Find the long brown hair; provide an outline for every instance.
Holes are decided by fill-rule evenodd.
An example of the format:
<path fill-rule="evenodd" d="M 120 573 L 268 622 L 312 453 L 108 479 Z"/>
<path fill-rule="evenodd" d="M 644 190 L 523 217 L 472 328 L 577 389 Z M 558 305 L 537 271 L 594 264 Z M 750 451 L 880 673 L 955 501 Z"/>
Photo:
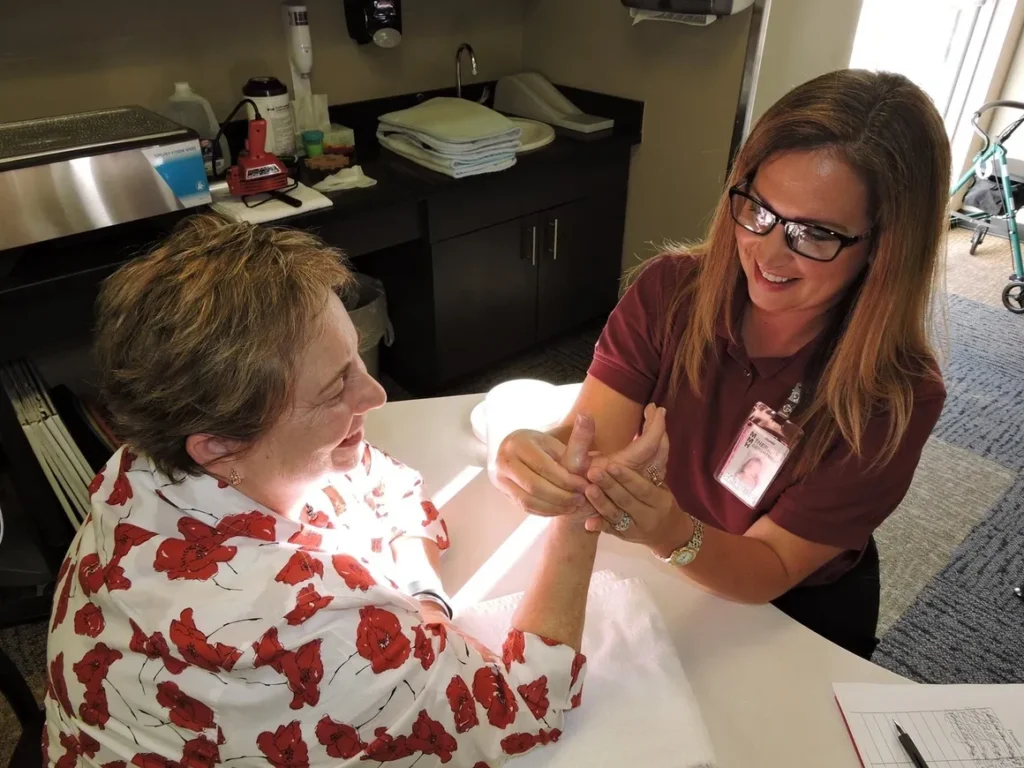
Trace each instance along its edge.
<path fill-rule="evenodd" d="M 869 418 L 882 410 L 888 414 L 889 430 L 879 455 L 871 457 L 871 464 L 883 464 L 893 457 L 906 431 L 913 408 L 913 378 L 936 374 L 929 330 L 933 289 L 939 279 L 951 164 L 950 149 L 943 122 L 927 94 L 901 75 L 844 69 L 818 77 L 789 92 L 760 118 L 738 155 L 728 179 L 727 189 L 753 178 L 759 166 L 776 154 L 792 150 L 832 149 L 858 172 L 868 188 L 872 217 L 873 260 L 853 287 L 842 316 L 838 318 L 808 408 L 802 408 L 799 420 L 808 431 L 795 469 L 798 478 L 810 472 L 821 460 L 838 434 L 844 438 L 855 455 L 861 456 L 864 431 Z M 707 240 L 686 252 L 697 259 L 697 278 L 674 296 L 668 322 L 686 322 L 672 372 L 673 390 L 685 380 L 695 393 L 701 392 L 707 355 L 713 354 L 717 323 L 724 315 L 734 336 L 732 298 L 743 279 L 728 196 L 724 194 L 716 209 Z M 685 303 L 690 303 L 688 317 L 679 317 Z"/>

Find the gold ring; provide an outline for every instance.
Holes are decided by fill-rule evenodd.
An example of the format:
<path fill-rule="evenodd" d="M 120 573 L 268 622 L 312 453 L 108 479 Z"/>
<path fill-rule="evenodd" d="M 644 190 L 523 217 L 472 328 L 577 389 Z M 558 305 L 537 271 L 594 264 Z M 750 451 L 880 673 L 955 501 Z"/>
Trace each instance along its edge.
<path fill-rule="evenodd" d="M 659 488 L 663 486 L 663 480 L 660 475 L 660 473 L 656 465 L 650 464 L 645 467 L 645 471 L 649 479 L 654 486 Z"/>

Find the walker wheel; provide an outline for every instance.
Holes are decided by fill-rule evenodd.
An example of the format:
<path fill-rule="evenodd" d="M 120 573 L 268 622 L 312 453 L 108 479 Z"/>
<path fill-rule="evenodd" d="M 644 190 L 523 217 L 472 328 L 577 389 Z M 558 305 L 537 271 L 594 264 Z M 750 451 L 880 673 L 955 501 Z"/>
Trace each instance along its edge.
<path fill-rule="evenodd" d="M 1015 281 L 1007 284 L 1002 291 L 1002 301 L 1006 309 L 1015 314 L 1024 314 L 1024 282 L 1019 282 Z"/>
<path fill-rule="evenodd" d="M 988 231 L 987 227 L 979 226 L 975 231 L 971 238 L 969 251 L 970 255 L 975 255 L 978 247 L 983 241 Z"/>

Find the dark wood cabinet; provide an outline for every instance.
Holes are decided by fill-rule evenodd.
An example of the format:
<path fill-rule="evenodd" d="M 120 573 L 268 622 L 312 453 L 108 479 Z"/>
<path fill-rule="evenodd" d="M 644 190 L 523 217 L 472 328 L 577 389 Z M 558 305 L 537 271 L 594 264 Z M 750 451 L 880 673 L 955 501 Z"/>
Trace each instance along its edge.
<path fill-rule="evenodd" d="M 541 236 L 536 216 L 528 216 L 433 244 L 433 275 L 435 303 L 437 376 L 440 381 L 449 380 L 471 372 L 511 354 L 528 349 L 536 340 L 536 278 Z"/>
<path fill-rule="evenodd" d="M 625 201 L 618 195 L 607 195 L 574 201 L 540 214 L 541 226 L 544 235 L 538 271 L 538 340 L 545 340 L 571 329 L 608 311 L 614 304 L 617 298 Z"/>

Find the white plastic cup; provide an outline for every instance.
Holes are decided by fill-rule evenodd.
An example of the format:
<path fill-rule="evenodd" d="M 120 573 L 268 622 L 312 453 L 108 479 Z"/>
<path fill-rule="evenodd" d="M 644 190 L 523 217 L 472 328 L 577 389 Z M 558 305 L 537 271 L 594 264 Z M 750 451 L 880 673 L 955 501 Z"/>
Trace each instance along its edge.
<path fill-rule="evenodd" d="M 495 387 L 487 395 L 485 400 L 488 468 L 492 468 L 501 443 L 512 432 L 522 429 L 547 430 L 554 426 L 558 419 L 557 408 L 556 387 L 545 382 L 527 379 L 520 379 L 506 382 Z"/>

